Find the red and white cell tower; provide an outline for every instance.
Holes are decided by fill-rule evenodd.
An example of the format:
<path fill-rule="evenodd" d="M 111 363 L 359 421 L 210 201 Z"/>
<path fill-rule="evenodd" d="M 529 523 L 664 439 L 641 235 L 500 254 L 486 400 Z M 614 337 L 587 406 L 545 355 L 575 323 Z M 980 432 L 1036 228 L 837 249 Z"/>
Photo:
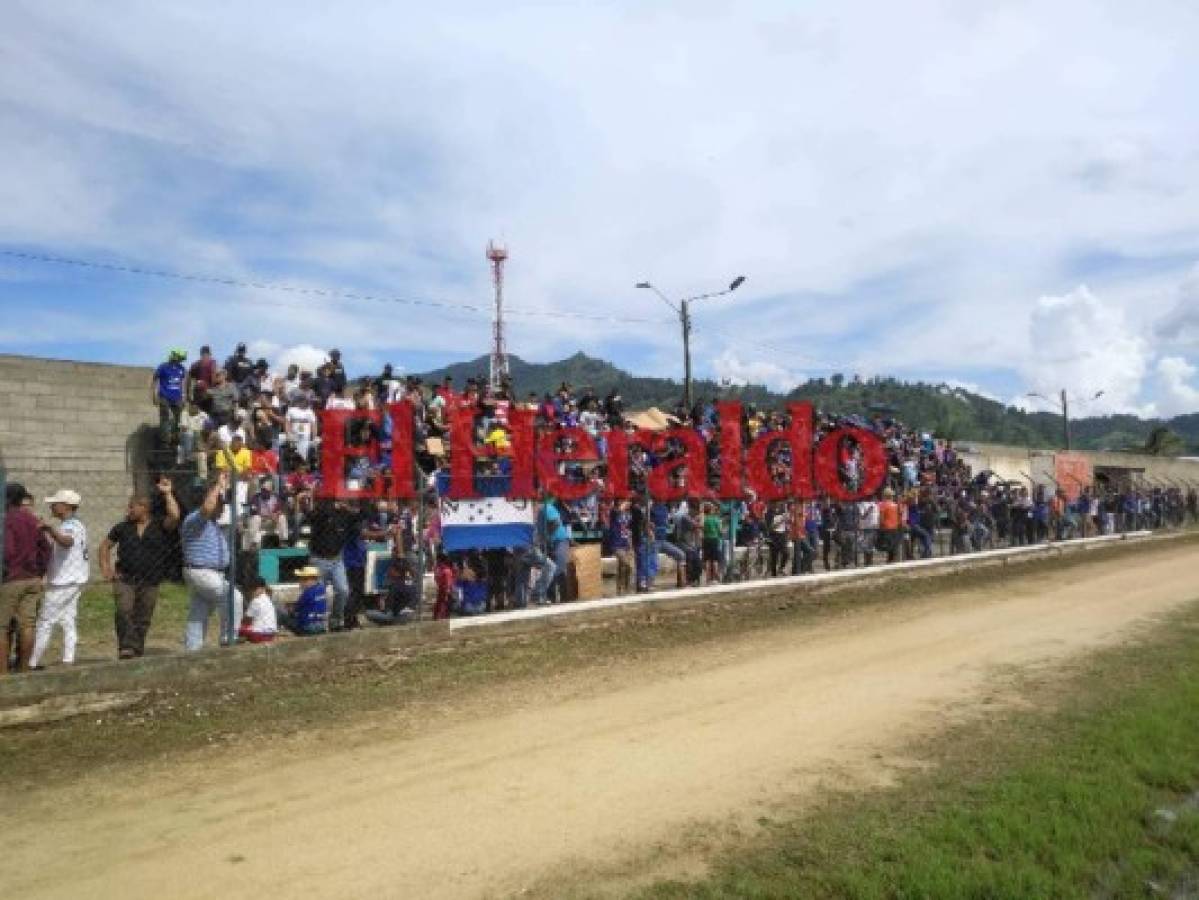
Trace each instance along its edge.
<path fill-rule="evenodd" d="M 486 254 L 491 263 L 493 275 L 495 301 L 495 313 L 493 327 L 493 344 L 490 359 L 489 386 L 492 392 L 496 394 L 507 377 L 509 372 L 504 331 L 503 308 L 503 276 L 504 264 L 508 257 L 508 251 L 503 244 L 491 240 L 487 247 Z"/>

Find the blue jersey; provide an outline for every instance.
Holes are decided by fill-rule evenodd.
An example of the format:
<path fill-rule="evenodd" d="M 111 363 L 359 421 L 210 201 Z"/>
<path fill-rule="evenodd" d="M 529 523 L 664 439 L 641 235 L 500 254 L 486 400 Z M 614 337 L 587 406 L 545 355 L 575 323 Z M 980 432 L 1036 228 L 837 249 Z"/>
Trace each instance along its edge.
<path fill-rule="evenodd" d="M 669 540 L 671 527 L 671 519 L 668 507 L 662 503 L 656 503 L 652 505 L 650 512 L 650 517 L 654 533 L 655 540 L 660 541 L 665 541 Z"/>
<path fill-rule="evenodd" d="M 158 396 L 172 404 L 181 404 L 183 399 L 183 392 L 186 370 L 182 364 L 177 362 L 163 362 L 155 371 L 155 376 L 158 386 Z"/>
<path fill-rule="evenodd" d="M 541 519 L 541 531 L 547 542 L 551 544 L 570 540 L 570 531 L 563 521 L 561 515 L 553 502 L 547 501 L 542 508 Z"/>
<path fill-rule="evenodd" d="M 327 603 L 324 584 L 319 583 L 304 590 L 300 595 L 294 606 L 293 615 L 296 631 L 303 634 L 313 634 L 325 632 L 327 623 Z"/>

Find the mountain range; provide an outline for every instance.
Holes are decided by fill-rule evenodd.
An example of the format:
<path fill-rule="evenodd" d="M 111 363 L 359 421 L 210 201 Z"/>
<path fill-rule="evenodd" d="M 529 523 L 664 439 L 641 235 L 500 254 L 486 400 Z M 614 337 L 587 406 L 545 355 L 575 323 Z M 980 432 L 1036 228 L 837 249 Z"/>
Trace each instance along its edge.
<path fill-rule="evenodd" d="M 818 408 L 842 414 L 887 413 L 910 425 L 945 438 L 982 441 L 1045 448 L 1063 447 L 1063 420 L 1057 413 L 1028 412 L 944 383 L 908 382 L 888 377 L 861 378 L 854 375 L 835 374 L 828 378 L 811 379 L 783 395 L 760 385 L 735 385 L 703 379 L 693 381 L 694 398 L 737 399 L 763 407 L 776 407 L 790 401 L 809 400 Z M 655 406 L 671 412 L 682 396 L 681 382 L 672 379 L 632 375 L 608 362 L 579 352 L 563 360 L 535 364 L 509 355 L 510 373 L 518 396 L 555 392 L 564 381 L 578 391 L 588 387 L 600 397 L 616 388 L 630 410 Z M 1199 450 L 1199 412 L 1166 419 L 1145 419 L 1129 414 L 1072 418 L 1070 424 L 1074 449 L 1145 451 L 1174 455 Z M 420 374 L 428 383 L 439 383 L 448 373 L 459 387 L 470 377 L 487 378 L 489 357 L 483 356 Z"/>

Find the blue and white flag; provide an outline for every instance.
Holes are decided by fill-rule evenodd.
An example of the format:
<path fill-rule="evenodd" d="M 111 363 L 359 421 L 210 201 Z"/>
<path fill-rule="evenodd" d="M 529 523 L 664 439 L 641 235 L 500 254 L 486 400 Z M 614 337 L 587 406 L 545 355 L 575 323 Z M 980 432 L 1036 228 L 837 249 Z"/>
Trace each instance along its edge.
<path fill-rule="evenodd" d="M 443 549 L 448 552 L 477 549 L 496 549 L 526 547 L 533 543 L 535 531 L 535 504 L 528 500 L 510 500 L 503 496 L 507 489 L 509 478 L 478 478 L 476 482 L 486 481 L 490 483 L 477 486 L 482 494 L 491 495 L 456 500 L 443 496 L 448 487 L 448 479 L 440 477 L 437 483 L 441 494 L 440 508 Z"/>

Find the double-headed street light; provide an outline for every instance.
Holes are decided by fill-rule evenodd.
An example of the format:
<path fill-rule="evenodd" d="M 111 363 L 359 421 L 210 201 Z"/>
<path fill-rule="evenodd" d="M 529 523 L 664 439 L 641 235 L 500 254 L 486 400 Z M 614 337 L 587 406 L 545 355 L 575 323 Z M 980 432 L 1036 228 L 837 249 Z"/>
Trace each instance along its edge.
<path fill-rule="evenodd" d="M 1026 396 L 1032 398 L 1038 398 L 1055 405 L 1059 408 L 1063 418 L 1064 439 L 1065 451 L 1071 451 L 1071 435 L 1069 417 L 1069 402 L 1066 389 L 1061 389 L 1060 394 L 1060 401 L 1052 399 L 1042 394 L 1033 392 L 1027 394 Z M 1105 390 L 1099 390 L 1085 402 L 1089 402 L 1099 398 L 1104 394 Z"/>
<path fill-rule="evenodd" d="M 652 291 L 678 314 L 682 327 L 684 358 L 684 405 L 689 413 L 692 405 L 691 366 L 689 343 L 691 327 L 690 304 L 696 301 L 718 297 L 729 294 L 739 288 L 746 281 L 745 276 L 737 276 L 726 289 L 685 298 L 675 304 L 649 281 L 638 282 L 635 287 L 639 289 L 647 289 Z"/>

